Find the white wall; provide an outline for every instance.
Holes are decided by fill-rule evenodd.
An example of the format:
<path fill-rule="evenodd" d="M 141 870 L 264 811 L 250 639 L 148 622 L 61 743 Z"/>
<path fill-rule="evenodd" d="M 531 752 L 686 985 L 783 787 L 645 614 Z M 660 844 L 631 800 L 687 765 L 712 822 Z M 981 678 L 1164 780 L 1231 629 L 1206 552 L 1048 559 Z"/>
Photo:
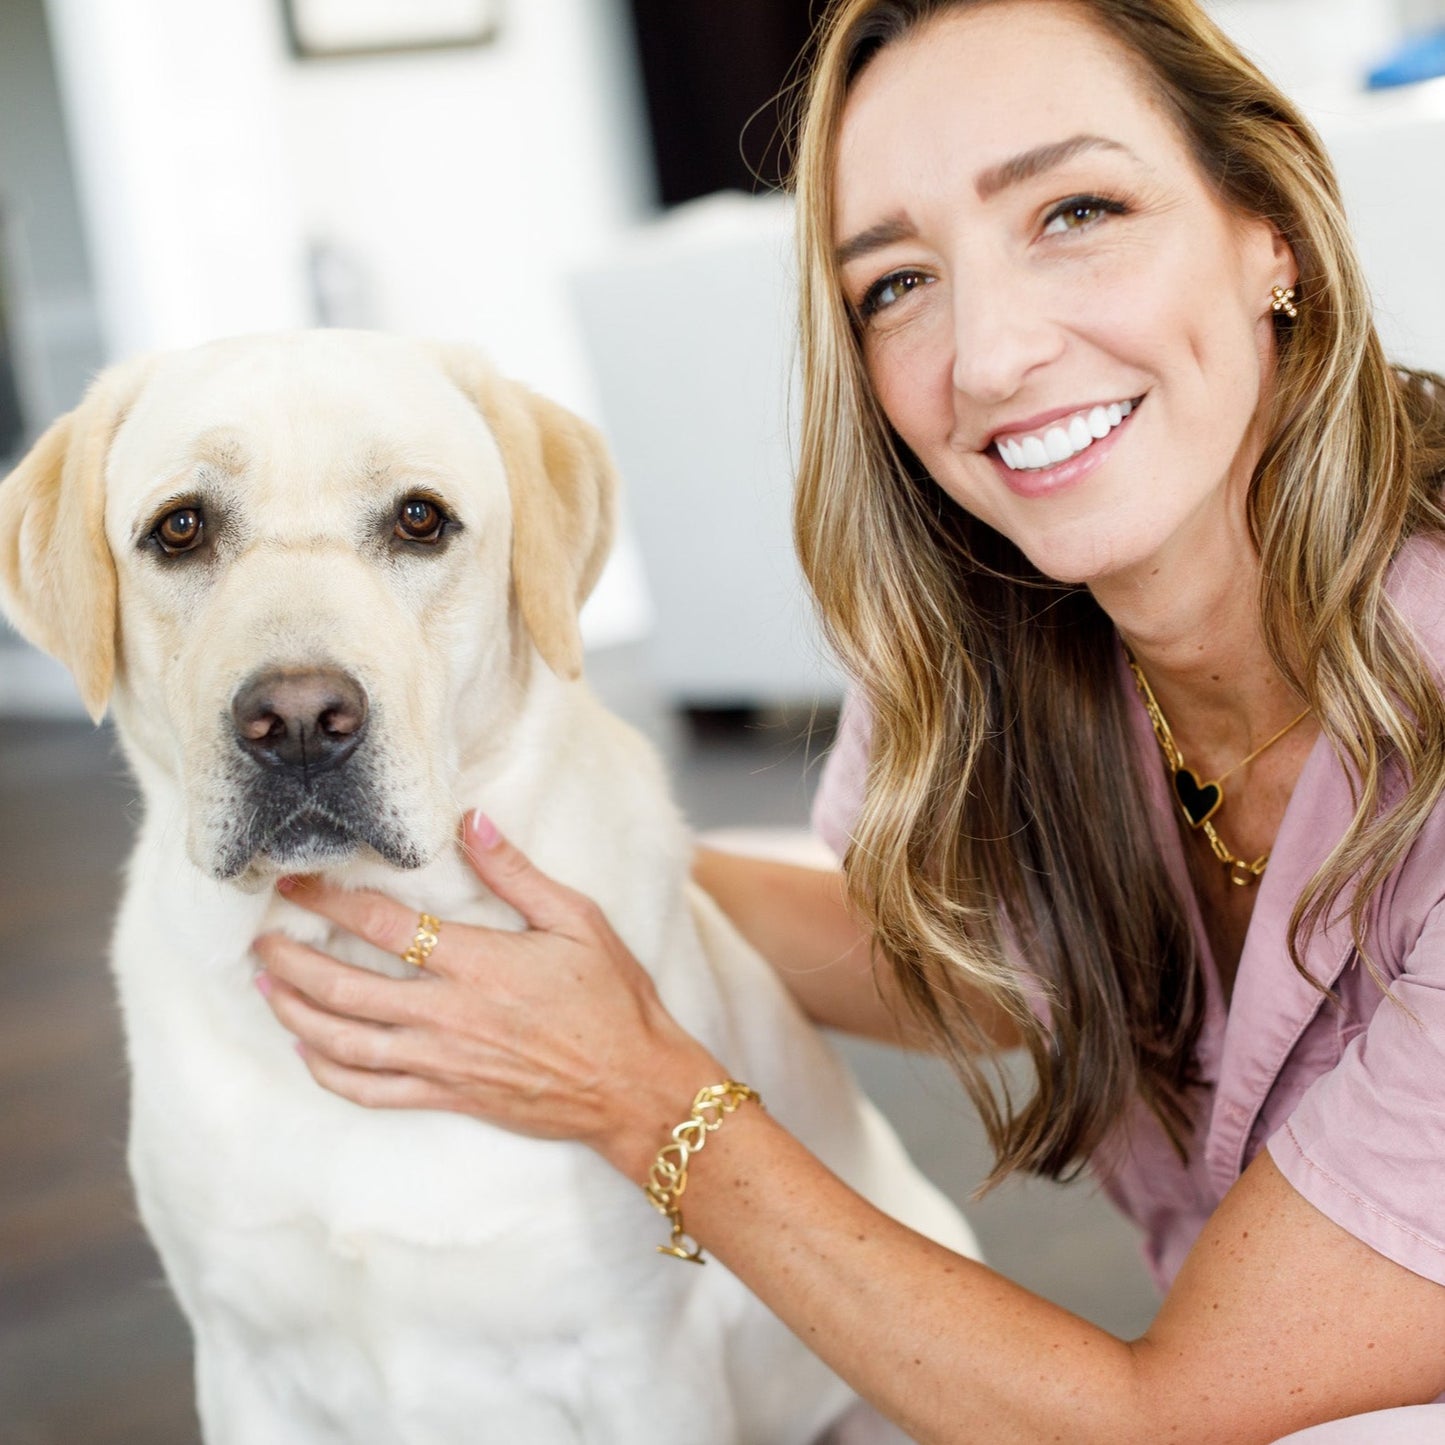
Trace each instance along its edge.
<path fill-rule="evenodd" d="M 48 0 L 110 353 L 190 344 L 216 335 L 310 324 L 314 319 L 310 251 L 320 242 L 358 282 L 349 318 L 391 330 L 473 341 L 487 346 L 502 366 L 585 411 L 592 390 L 565 298 L 564 274 L 574 261 L 649 207 L 649 183 L 620 0 L 533 0 L 505 6 L 499 38 L 489 46 L 434 53 L 299 62 L 289 55 L 274 0 Z"/>
<path fill-rule="evenodd" d="M 55 412 L 71 404 L 100 360 L 102 349 L 90 280 L 88 251 L 77 205 L 42 0 L 5 0 L 0 6 L 0 262 L 7 279 L 6 296 L 17 349 L 18 381 L 29 427 L 35 431 Z"/>
<path fill-rule="evenodd" d="M 1289 94 L 1299 100 L 1357 88 L 1368 71 L 1381 60 L 1398 37 L 1401 20 L 1397 0 L 1204 0 L 1204 5 L 1223 29 Z"/>
<path fill-rule="evenodd" d="M 283 78 L 286 131 L 307 234 L 336 248 L 355 267 L 364 319 L 383 328 L 482 343 L 503 368 L 585 413 L 595 414 L 595 396 L 564 287 L 568 271 L 649 209 L 651 183 L 621 7 L 612 0 L 528 0 L 507 5 L 498 41 L 483 49 L 358 61 L 313 62 L 288 67 Z"/>
<path fill-rule="evenodd" d="M 283 45 L 276 6 L 256 0 L 47 0 L 107 345 L 112 356 L 195 343 L 218 335 L 303 325 L 310 319 L 304 248 L 280 124 Z"/>
<path fill-rule="evenodd" d="M 1351 228 L 1374 297 L 1375 316 L 1387 353 L 1397 361 L 1445 374 L 1445 270 L 1438 263 L 1439 240 L 1445 229 L 1445 79 L 1310 109 L 1335 162 Z"/>

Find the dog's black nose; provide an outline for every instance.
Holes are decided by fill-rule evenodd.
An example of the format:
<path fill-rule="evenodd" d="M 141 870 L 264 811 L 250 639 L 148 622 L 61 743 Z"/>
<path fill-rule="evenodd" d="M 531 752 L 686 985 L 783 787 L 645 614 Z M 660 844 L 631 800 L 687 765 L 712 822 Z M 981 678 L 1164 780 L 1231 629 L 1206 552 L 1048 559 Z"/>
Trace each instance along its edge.
<path fill-rule="evenodd" d="M 340 765 L 360 743 L 369 711 L 365 693 L 353 678 L 335 668 L 297 671 L 273 670 L 254 677 L 239 690 L 232 703 L 234 732 L 242 748 L 265 767 L 322 771 Z"/>

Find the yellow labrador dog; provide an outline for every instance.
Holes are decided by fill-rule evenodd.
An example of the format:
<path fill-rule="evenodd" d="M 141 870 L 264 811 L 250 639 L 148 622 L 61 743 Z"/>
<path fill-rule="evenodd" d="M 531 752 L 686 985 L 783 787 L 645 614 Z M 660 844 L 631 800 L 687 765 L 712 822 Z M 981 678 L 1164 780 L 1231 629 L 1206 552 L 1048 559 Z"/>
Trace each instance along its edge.
<path fill-rule="evenodd" d="M 597 433 L 561 408 L 495 376 L 474 354 L 355 332 L 236 339 L 107 371 L 77 410 L 56 423 L 0 489 L 0 594 L 20 631 L 70 665 L 93 716 L 111 706 L 146 803 L 113 950 L 132 1070 L 131 1168 L 142 1213 L 196 1336 L 199 1410 L 211 1445 L 639 1445 L 779 1445 L 816 1440 L 850 1407 L 850 1394 L 717 1263 L 697 1270 L 652 1252 L 664 1224 L 641 1193 L 583 1148 L 517 1138 L 455 1115 L 365 1111 L 317 1088 L 251 985 L 250 939 L 275 926 L 394 975 L 406 968 L 282 901 L 270 885 L 280 873 L 317 869 L 351 886 L 378 887 L 443 918 L 519 927 L 516 915 L 482 891 L 454 844 L 460 812 L 480 803 L 542 868 L 595 898 L 656 980 L 665 1003 L 840 1174 L 889 1212 L 958 1250 L 973 1249 L 966 1225 L 924 1179 L 762 962 L 687 879 L 689 844 L 648 746 L 598 705 L 581 682 L 577 614 L 608 549 L 615 479 Z"/>

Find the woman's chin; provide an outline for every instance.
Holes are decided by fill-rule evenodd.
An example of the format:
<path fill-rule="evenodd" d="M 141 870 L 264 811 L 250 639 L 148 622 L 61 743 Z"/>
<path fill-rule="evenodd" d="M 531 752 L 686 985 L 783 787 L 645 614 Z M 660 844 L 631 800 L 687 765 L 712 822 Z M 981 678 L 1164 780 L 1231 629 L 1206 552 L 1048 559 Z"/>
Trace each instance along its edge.
<path fill-rule="evenodd" d="M 1092 539 L 1075 531 L 1073 535 L 1057 537 L 1023 549 L 1029 560 L 1045 576 L 1063 585 L 1092 587 L 1107 581 L 1130 566 L 1130 558 L 1121 558 L 1119 548 L 1107 539 Z"/>

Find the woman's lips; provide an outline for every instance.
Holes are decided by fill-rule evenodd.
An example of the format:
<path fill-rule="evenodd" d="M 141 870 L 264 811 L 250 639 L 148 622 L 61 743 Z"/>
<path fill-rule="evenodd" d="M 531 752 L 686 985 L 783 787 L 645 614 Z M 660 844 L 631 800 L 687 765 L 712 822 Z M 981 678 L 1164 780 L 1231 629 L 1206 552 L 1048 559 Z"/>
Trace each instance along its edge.
<path fill-rule="evenodd" d="M 1131 399 L 1084 408 L 1061 416 L 1045 425 L 1027 431 L 1020 429 L 995 435 L 992 443 L 1003 460 L 1013 471 L 1039 470 L 1065 462 L 1106 437 L 1129 416 L 1135 403 Z"/>
<path fill-rule="evenodd" d="M 1017 495 L 1026 499 L 1051 495 L 1065 489 L 1096 469 L 1112 452 L 1121 436 L 1128 430 L 1143 398 L 1098 406 L 1067 415 L 1032 432 L 1001 433 L 994 438 L 986 453 L 1005 485 Z M 1022 451 L 1024 465 L 1015 469 L 1000 450 L 1007 445 L 1016 460 Z M 1060 433 L 1052 442 L 1054 453 L 1069 448 L 1060 461 L 1049 461 L 1051 434 Z M 1043 449 L 1044 461 L 1041 466 L 1029 466 L 1029 457 L 1038 455 L 1038 447 Z M 1103 436 L 1094 435 L 1107 423 Z M 1082 436 L 1082 428 L 1088 428 L 1087 440 Z"/>

